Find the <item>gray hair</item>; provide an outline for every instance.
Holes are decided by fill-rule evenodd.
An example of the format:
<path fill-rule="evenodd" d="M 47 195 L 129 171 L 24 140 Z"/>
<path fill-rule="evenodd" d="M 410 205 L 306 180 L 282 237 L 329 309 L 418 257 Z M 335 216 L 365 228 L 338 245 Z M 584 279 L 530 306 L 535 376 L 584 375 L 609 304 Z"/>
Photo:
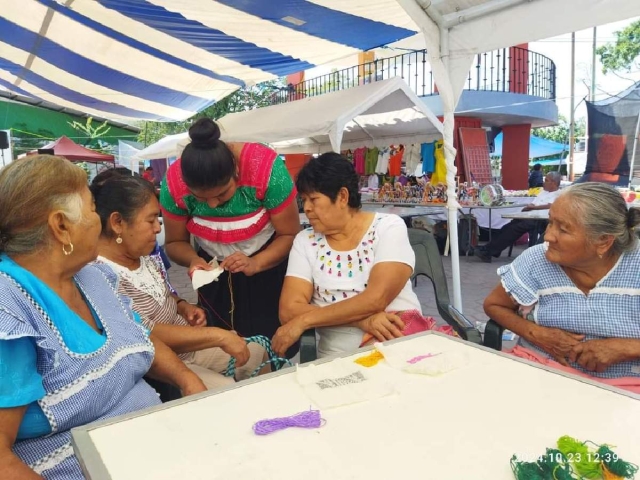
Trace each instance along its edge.
<path fill-rule="evenodd" d="M 561 182 L 562 178 L 561 174 L 559 172 L 555 171 L 551 171 L 546 174 L 546 178 L 557 184 L 559 186 Z"/>
<path fill-rule="evenodd" d="M 561 196 L 571 200 L 571 208 L 576 215 L 578 221 L 584 228 L 587 238 L 591 242 L 595 242 L 603 236 L 612 236 L 614 240 L 610 252 L 618 254 L 631 250 L 637 246 L 637 238 L 634 230 L 640 223 L 640 209 L 633 207 L 628 209 L 625 200 L 615 188 L 607 184 L 594 182 L 587 182 L 573 185 L 562 192 Z"/>
<path fill-rule="evenodd" d="M 0 170 L 0 250 L 10 255 L 29 254 L 48 247 L 50 243 L 48 216 L 52 211 L 59 210 L 74 224 L 82 220 L 83 201 L 80 192 L 87 184 L 87 177 L 83 170 L 64 158 L 47 155 L 34 155 L 13 162 Z"/>

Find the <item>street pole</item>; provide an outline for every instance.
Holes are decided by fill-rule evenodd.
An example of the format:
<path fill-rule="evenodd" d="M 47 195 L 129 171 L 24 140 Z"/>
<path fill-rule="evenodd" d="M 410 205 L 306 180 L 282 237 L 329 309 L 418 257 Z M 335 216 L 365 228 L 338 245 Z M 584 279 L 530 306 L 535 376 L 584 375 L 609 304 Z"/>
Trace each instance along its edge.
<path fill-rule="evenodd" d="M 597 31 L 597 27 L 593 27 L 593 32 L 592 58 L 591 84 L 590 93 L 591 102 L 595 102 L 596 80 L 596 49 Z"/>
<path fill-rule="evenodd" d="M 575 133 L 575 59 L 575 32 L 573 32 L 571 36 L 571 84 L 570 107 L 570 121 L 569 144 L 569 181 L 574 182 L 574 161 L 575 139 L 574 137 Z"/>

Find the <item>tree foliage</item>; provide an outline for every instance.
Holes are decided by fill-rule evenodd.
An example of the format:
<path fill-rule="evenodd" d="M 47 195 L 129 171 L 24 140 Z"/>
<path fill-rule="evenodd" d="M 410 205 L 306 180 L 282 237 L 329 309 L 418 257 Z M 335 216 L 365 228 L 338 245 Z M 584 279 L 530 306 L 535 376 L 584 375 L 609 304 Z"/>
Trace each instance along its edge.
<path fill-rule="evenodd" d="M 532 135 L 559 143 L 564 144 L 568 144 L 570 135 L 570 124 L 566 117 L 559 114 L 558 125 L 548 127 L 534 128 L 532 131 Z M 575 127 L 574 138 L 584 137 L 586 134 L 586 122 L 584 118 L 580 118 L 575 121 Z"/>
<path fill-rule="evenodd" d="M 639 66 L 640 50 L 640 20 L 632 23 L 622 30 L 615 32 L 616 38 L 615 42 L 608 43 L 598 48 L 597 53 L 603 66 L 603 73 L 619 71 L 629 71 L 634 67 Z"/>
<path fill-rule="evenodd" d="M 216 120 L 230 113 L 250 110 L 271 105 L 274 97 L 286 88 L 282 79 L 278 79 L 261 83 L 254 86 L 240 89 L 228 96 L 206 108 L 188 120 L 176 122 L 144 122 L 137 140 L 146 146 L 156 142 L 166 136 L 187 131 L 194 120 L 203 117 L 208 117 Z"/>

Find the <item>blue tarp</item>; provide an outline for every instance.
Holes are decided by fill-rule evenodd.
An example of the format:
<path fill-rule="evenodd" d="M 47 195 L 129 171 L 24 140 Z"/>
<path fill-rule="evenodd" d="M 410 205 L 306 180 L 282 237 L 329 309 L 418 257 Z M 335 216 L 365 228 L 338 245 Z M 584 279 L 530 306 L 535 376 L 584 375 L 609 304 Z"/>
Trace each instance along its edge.
<path fill-rule="evenodd" d="M 537 158 L 555 155 L 559 155 L 564 152 L 568 152 L 568 146 L 556 142 L 533 136 L 530 136 L 530 143 L 529 158 Z M 494 140 L 495 146 L 495 151 L 490 156 L 502 156 L 503 137 L 503 133 L 499 133 Z"/>

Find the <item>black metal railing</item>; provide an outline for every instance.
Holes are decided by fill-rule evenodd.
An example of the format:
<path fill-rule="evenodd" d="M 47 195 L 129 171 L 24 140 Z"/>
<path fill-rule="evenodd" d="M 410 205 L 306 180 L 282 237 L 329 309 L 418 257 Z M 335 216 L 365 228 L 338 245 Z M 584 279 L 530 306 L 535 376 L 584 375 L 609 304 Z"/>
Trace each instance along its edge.
<path fill-rule="evenodd" d="M 402 77 L 419 97 L 438 94 L 426 50 L 419 50 L 388 58 L 381 59 L 340 70 L 282 88 L 273 94 L 271 105 L 278 104 L 327 93 L 394 77 Z M 476 55 L 465 85 L 466 90 L 520 93 L 553 100 L 556 95 L 556 65 L 550 58 L 529 50 L 517 47 L 511 47 Z"/>

